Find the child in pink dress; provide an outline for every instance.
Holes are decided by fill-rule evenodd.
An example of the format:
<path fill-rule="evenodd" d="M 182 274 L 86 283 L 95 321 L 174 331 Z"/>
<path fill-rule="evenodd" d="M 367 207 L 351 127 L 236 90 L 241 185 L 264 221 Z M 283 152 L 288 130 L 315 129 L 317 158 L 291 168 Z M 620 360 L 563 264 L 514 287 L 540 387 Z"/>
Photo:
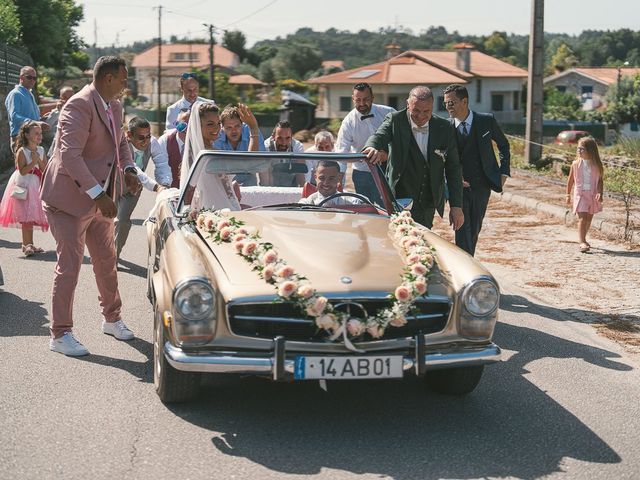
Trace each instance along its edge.
<path fill-rule="evenodd" d="M 603 191 L 603 166 L 599 154 L 597 144 L 593 137 L 584 137 L 579 140 L 577 150 L 577 159 L 572 163 L 568 178 L 566 199 L 568 205 L 573 200 L 573 212 L 579 216 L 578 227 L 579 232 L 580 251 L 586 254 L 590 249 L 590 244 L 586 241 L 586 236 L 591 224 L 594 214 L 602 211 Z M 571 194 L 573 189 L 573 198 Z"/>
<path fill-rule="evenodd" d="M 0 206 L 0 226 L 7 227 L 20 227 L 22 231 L 22 250 L 26 257 L 43 252 L 41 248 L 34 246 L 33 241 L 33 228 L 35 224 L 44 231 L 48 230 L 48 223 L 42 205 L 39 192 L 40 188 L 40 180 L 46 164 L 43 147 L 39 145 L 42 140 L 41 127 L 35 121 L 27 121 L 22 126 L 19 132 L 16 147 L 16 168 L 8 182 Z M 22 199 L 12 194 L 16 185 L 26 190 L 26 198 Z"/>

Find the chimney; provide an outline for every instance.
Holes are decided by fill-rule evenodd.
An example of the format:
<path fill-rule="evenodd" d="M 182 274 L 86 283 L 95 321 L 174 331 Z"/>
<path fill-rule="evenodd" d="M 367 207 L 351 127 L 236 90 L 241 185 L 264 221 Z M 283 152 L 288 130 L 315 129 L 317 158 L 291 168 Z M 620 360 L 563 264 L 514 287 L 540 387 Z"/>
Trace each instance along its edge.
<path fill-rule="evenodd" d="M 401 47 L 395 41 L 394 39 L 390 44 L 386 45 L 385 48 L 387 50 L 386 59 L 389 59 L 394 57 L 400 54 L 401 52 Z"/>
<path fill-rule="evenodd" d="M 453 47 L 456 52 L 456 68 L 466 72 L 470 72 L 471 66 L 471 51 L 475 49 L 474 45 L 467 43 L 458 43 Z"/>

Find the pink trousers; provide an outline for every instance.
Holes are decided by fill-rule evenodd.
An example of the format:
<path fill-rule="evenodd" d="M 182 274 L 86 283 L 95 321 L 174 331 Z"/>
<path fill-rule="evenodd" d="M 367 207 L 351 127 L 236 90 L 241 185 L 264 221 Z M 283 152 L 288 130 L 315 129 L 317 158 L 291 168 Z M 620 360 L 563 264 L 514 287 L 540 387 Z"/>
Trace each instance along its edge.
<path fill-rule="evenodd" d="M 84 255 L 85 244 L 88 248 L 99 294 L 98 298 L 102 309 L 102 314 L 107 322 L 114 322 L 120 319 L 120 313 L 122 304 L 118 289 L 113 219 L 107 218 L 96 208 L 83 217 L 76 217 L 47 205 L 45 208 L 51 231 L 56 242 L 57 261 L 52 292 L 51 333 L 55 339 L 73 328 L 73 308 L 74 296 Z"/>

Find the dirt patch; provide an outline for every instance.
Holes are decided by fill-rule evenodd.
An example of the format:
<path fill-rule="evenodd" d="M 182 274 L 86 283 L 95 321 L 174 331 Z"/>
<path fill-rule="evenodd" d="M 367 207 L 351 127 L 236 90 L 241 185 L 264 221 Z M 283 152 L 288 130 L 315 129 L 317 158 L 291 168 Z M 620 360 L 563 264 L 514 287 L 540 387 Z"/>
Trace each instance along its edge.
<path fill-rule="evenodd" d="M 612 340 L 634 347 L 640 347 L 640 326 L 633 321 L 619 318 L 617 318 L 605 323 L 598 323 L 594 325 L 598 333 Z"/>
<path fill-rule="evenodd" d="M 545 281 L 534 281 L 532 282 L 526 282 L 526 285 L 537 287 L 546 288 L 559 288 L 561 285 L 557 283 Z"/>
<path fill-rule="evenodd" d="M 487 258 L 483 257 L 479 260 L 486 262 L 500 265 L 515 266 L 517 267 L 522 265 L 523 264 L 519 261 L 515 259 L 509 258 Z"/>

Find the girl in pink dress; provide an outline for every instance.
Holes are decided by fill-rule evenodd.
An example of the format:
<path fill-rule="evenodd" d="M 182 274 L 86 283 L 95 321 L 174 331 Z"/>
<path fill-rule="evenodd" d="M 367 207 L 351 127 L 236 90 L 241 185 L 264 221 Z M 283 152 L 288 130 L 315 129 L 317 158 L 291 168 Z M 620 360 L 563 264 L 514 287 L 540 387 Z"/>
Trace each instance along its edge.
<path fill-rule="evenodd" d="M 569 205 L 573 200 L 573 212 L 579 216 L 578 227 L 579 239 L 581 252 L 585 253 L 590 250 L 590 244 L 586 241 L 586 236 L 591 224 L 594 214 L 602 211 L 603 191 L 603 179 L 604 173 L 596 142 L 593 137 L 584 137 L 579 140 L 577 148 L 577 159 L 572 163 L 568 178 L 566 200 Z"/>
<path fill-rule="evenodd" d="M 48 230 L 48 223 L 42 205 L 39 192 L 40 188 L 40 180 L 46 164 L 43 147 L 39 145 L 42 140 L 41 127 L 35 121 L 27 121 L 22 126 L 19 132 L 16 147 L 15 164 L 16 168 L 8 182 L 0 206 L 0 226 L 7 227 L 20 227 L 22 231 L 22 250 L 26 257 L 43 252 L 41 248 L 34 246 L 33 241 L 33 228 L 35 224 L 44 231 Z M 15 186 L 19 186 L 16 190 L 26 190 L 26 198 L 19 198 L 14 191 Z"/>

